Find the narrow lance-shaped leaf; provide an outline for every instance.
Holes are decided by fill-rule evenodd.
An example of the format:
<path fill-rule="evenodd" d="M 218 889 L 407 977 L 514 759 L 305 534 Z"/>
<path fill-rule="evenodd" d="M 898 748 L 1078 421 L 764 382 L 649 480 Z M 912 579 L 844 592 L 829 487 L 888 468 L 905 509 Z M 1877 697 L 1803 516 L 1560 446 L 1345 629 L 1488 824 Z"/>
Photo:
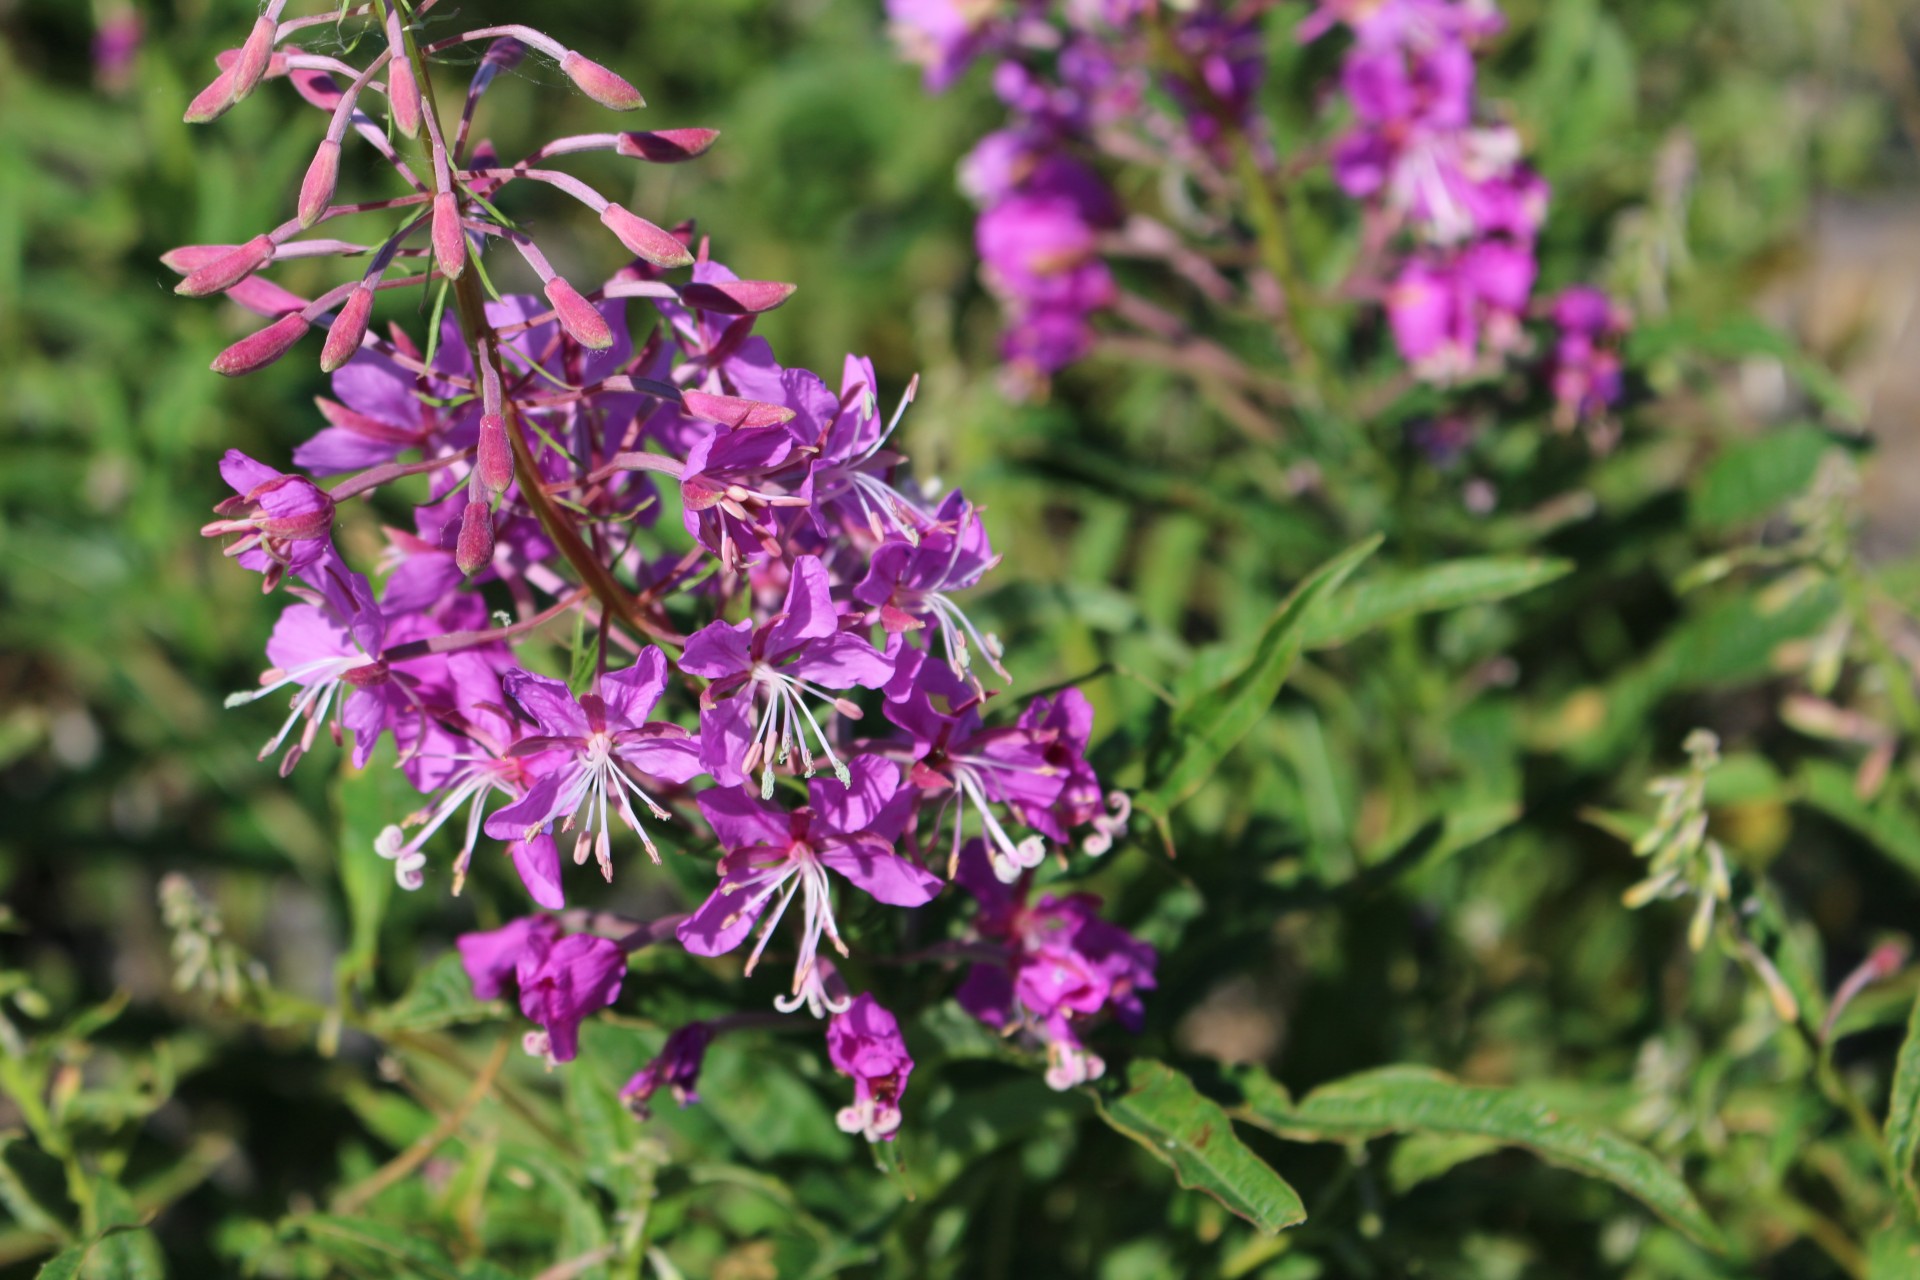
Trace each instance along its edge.
<path fill-rule="evenodd" d="M 1454 560 L 1413 572 L 1370 576 L 1322 603 L 1306 621 L 1306 646 L 1316 648 L 1344 643 L 1386 623 L 1402 618 L 1506 599 L 1529 592 L 1565 576 L 1573 567 L 1569 560 L 1527 557 L 1487 557 Z"/>
<path fill-rule="evenodd" d="M 1124 1088 L 1095 1092 L 1101 1117 L 1112 1127 L 1141 1144 L 1173 1169 L 1181 1187 L 1206 1193 L 1265 1233 L 1274 1233 L 1305 1220 L 1305 1209 L 1293 1188 L 1257 1156 L 1236 1136 L 1229 1116 L 1215 1103 L 1199 1094 L 1185 1075 L 1160 1061 L 1142 1060 L 1131 1065 Z"/>
<path fill-rule="evenodd" d="M 1890 1164 L 1912 1194 L 1915 1188 L 1913 1173 L 1916 1151 L 1920 1151 L 1920 1000 L 1917 1000 L 1910 1015 L 1906 1037 L 1898 1055 L 1885 1130 Z"/>
<path fill-rule="evenodd" d="M 1148 767 L 1149 787 L 1135 798 L 1135 804 L 1160 820 L 1199 790 L 1222 759 L 1271 707 L 1305 642 L 1309 620 L 1317 608 L 1379 547 L 1381 539 L 1377 536 L 1344 551 L 1301 582 L 1271 617 L 1246 664 L 1237 672 L 1176 710 L 1168 731 Z"/>
<path fill-rule="evenodd" d="M 1698 1242 L 1714 1249 L 1724 1248 L 1723 1238 L 1682 1179 L 1650 1151 L 1604 1128 L 1559 1116 L 1552 1108 L 1513 1089 L 1465 1085 L 1441 1073 L 1420 1067 L 1396 1066 L 1376 1070 L 1325 1085 L 1295 1103 L 1281 1086 L 1255 1068 L 1240 1075 L 1245 1101 L 1233 1114 L 1280 1136 L 1309 1141 L 1348 1141 L 1392 1133 L 1424 1133 L 1483 1137 L 1530 1150 L 1547 1161 L 1608 1182 L 1629 1193 Z"/>
<path fill-rule="evenodd" d="M 351 935 L 341 971 L 343 978 L 370 974 L 377 954 L 379 929 L 395 885 L 394 865 L 376 852 L 375 840 L 386 825 L 396 823 L 419 802 L 399 769 L 392 746 L 384 741 L 362 772 L 346 768 L 335 785 L 336 810 L 341 816 L 340 875 L 349 913 Z"/>

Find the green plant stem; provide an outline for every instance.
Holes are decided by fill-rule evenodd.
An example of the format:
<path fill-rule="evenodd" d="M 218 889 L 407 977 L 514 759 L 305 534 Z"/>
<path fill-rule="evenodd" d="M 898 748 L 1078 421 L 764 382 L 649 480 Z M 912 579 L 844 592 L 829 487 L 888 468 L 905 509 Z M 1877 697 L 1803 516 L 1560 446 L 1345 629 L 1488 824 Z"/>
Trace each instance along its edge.
<path fill-rule="evenodd" d="M 347 1216 L 356 1213 L 377 1195 L 418 1168 L 443 1144 L 456 1135 L 474 1109 L 487 1096 L 506 1061 L 510 1045 L 510 1037 L 502 1035 L 466 1093 L 454 1108 L 441 1118 L 434 1128 L 372 1174 L 348 1188 L 335 1198 L 333 1211 Z"/>

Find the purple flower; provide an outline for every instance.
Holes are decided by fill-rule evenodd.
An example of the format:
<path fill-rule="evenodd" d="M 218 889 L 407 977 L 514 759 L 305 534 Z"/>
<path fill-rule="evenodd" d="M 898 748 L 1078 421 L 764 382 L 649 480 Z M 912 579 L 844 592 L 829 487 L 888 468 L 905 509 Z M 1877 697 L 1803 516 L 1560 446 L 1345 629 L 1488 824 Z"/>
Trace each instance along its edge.
<path fill-rule="evenodd" d="M 564 934 L 557 920 L 547 915 L 531 915 L 517 919 L 498 929 L 459 935 L 456 945 L 476 999 L 495 1000 L 504 993 L 506 980 L 516 973 L 522 961 L 530 957 L 536 962 L 546 956 Z"/>
<path fill-rule="evenodd" d="M 202 527 L 202 536 L 242 535 L 223 552 L 244 567 L 264 574 L 263 589 L 270 591 L 287 571 L 300 573 L 329 551 L 335 504 L 327 492 L 303 477 L 280 473 L 235 450 L 229 450 L 221 461 L 221 474 L 238 496 L 224 500 L 213 509 L 221 518 Z"/>
<path fill-rule="evenodd" d="M 957 489 L 947 496 L 926 530 L 912 540 L 892 538 L 877 548 L 864 578 L 854 589 L 854 599 L 873 607 L 880 625 L 891 634 L 921 629 L 932 621 L 941 636 L 950 665 L 962 676 L 970 670 L 972 652 L 977 649 L 1002 680 L 1009 678 L 1000 663 L 999 642 L 979 631 L 947 593 L 973 587 L 997 562 L 978 512 Z"/>
<path fill-rule="evenodd" d="M 688 533 L 731 568 L 743 567 L 765 555 L 779 555 L 781 549 L 774 535 L 774 512 L 782 507 L 804 507 L 811 501 L 806 480 L 791 488 L 781 477 L 796 446 L 793 437 L 784 426 L 715 428 L 694 444 L 685 459 L 681 479 L 684 525 Z"/>
<path fill-rule="evenodd" d="M 643 649 L 631 668 L 601 676 L 597 692 L 575 699 L 563 682 L 514 669 L 503 678 L 503 691 L 542 731 L 515 744 L 511 754 L 524 758 L 536 779 L 525 797 L 493 814 L 484 825 L 489 835 L 503 839 L 525 839 L 559 819 L 562 832 L 581 825 L 573 853 L 576 864 L 584 862 L 590 847 L 606 878 L 611 879 L 609 807 L 640 839 L 656 863 L 660 858 L 630 802 L 637 797 L 655 818 L 669 818 L 645 788 L 654 779 L 683 784 L 702 773 L 694 743 L 680 726 L 647 720 L 665 688 L 667 662 L 657 647 Z"/>
<path fill-rule="evenodd" d="M 1017 891 L 1004 884 L 990 867 L 984 846 L 976 840 L 963 852 L 958 879 L 981 903 L 974 927 L 980 940 L 1003 951 L 1000 961 L 973 965 L 955 996 L 964 1008 L 984 1023 L 1003 1032 L 1023 1031 L 1045 1044 L 1049 1062 L 1046 1080 L 1054 1089 L 1065 1089 L 1101 1076 L 1105 1063 L 1081 1042 L 1080 1031 L 1098 1014 L 1111 1011 L 1128 1029 L 1138 1032 L 1144 1010 L 1138 993 L 1155 987 L 1155 949 L 1098 916 L 1099 898 L 1081 893 L 1064 898 L 1044 894 L 1037 904 L 1027 905 L 1025 880 Z"/>
<path fill-rule="evenodd" d="M 700 1101 L 696 1088 L 699 1074 L 715 1030 L 712 1023 L 697 1020 L 679 1028 L 669 1035 L 659 1055 L 652 1059 L 622 1087 L 620 1096 L 638 1116 L 644 1119 L 650 1114 L 649 1102 L 654 1094 L 663 1087 L 668 1088 L 681 1108 Z"/>
<path fill-rule="evenodd" d="M 321 397 L 316 402 L 330 425 L 294 450 L 294 463 L 320 476 L 339 474 L 389 462 L 411 449 L 433 456 L 471 446 L 476 438 L 480 409 L 472 402 L 458 409 L 441 408 L 430 402 L 456 396 L 457 388 L 443 377 L 420 378 L 382 352 L 363 346 L 331 377 L 335 400 Z M 444 323 L 432 367 L 436 374 L 463 378 L 471 374 L 471 363 L 456 320 L 450 315 Z M 402 353 L 418 360 L 420 354 L 408 345 L 400 347 Z"/>
<path fill-rule="evenodd" d="M 1003 20 L 1000 12 L 1008 7 L 1003 0 L 887 0 L 886 10 L 891 32 L 907 60 L 923 67 L 926 89 L 937 93 L 950 85 L 986 47 Z"/>
<path fill-rule="evenodd" d="M 381 658 L 387 623 L 364 577 L 346 570 L 327 543 L 321 555 L 302 567 L 303 577 L 319 586 L 294 589 L 305 602 L 285 609 L 266 646 L 267 657 L 274 665 L 261 675 L 261 689 L 230 695 L 225 702 L 230 708 L 257 700 L 290 685 L 297 688 L 287 720 L 259 754 L 263 760 L 281 747 L 297 723 L 305 722 L 306 728 L 282 758 L 281 773 L 285 777 L 312 746 L 319 728 L 333 712 L 333 735 L 339 743 L 343 729 L 355 734 L 354 767 L 363 769 L 387 723 L 387 687 L 393 673 Z"/>
<path fill-rule="evenodd" d="M 1626 312 L 1601 291 L 1587 286 L 1575 286 L 1560 293 L 1552 304 L 1550 316 L 1558 332 L 1550 361 L 1550 384 L 1556 403 L 1556 423 L 1565 430 L 1578 422 L 1601 420 L 1623 395 L 1623 369 L 1616 345 L 1627 327 Z"/>
<path fill-rule="evenodd" d="M 796 558 L 782 611 L 766 624 L 713 622 L 688 639 L 680 669 L 711 680 L 701 699 L 701 763 L 723 785 L 738 786 L 758 768 L 763 796 L 772 794 L 774 768 L 797 750 L 806 773 L 813 772 L 813 755 L 806 738 L 806 727 L 843 783 L 848 775 L 808 704 L 809 696 L 852 718 L 859 718 L 858 707 L 827 690 L 882 687 L 892 675 L 893 665 L 863 637 L 844 629 L 831 596 L 826 569 L 816 556 Z"/>
<path fill-rule="evenodd" d="M 577 1056 L 579 1022 L 618 999 L 626 968 L 624 950 L 612 939 L 586 934 L 565 935 L 557 920 L 544 914 L 520 918 L 499 929 L 460 935 L 456 946 L 477 999 L 500 999 L 510 976 L 518 990 L 521 1013 L 542 1028 L 528 1037 L 528 1051 L 563 1062 Z"/>
<path fill-rule="evenodd" d="M 1043 749 L 1048 766 L 1063 779 L 1059 796 L 1045 808 L 1016 800 L 1014 807 L 1026 823 L 1056 842 L 1065 843 L 1071 829 L 1090 824 L 1095 830 L 1082 841 L 1082 850 L 1097 856 L 1106 852 L 1116 838 L 1125 832 L 1131 808 L 1127 794 L 1117 791 L 1103 796 L 1098 777 L 1086 757 L 1093 726 L 1093 707 L 1077 688 L 1067 688 L 1053 698 L 1035 697 L 1022 712 L 1015 725 L 1045 743 Z"/>
<path fill-rule="evenodd" d="M 902 649 L 894 680 L 887 689 L 886 715 L 907 734 L 908 782 L 936 805 L 935 839 L 950 807 L 954 809 L 949 872 L 957 865 L 969 810 L 976 816 L 996 873 L 1009 882 L 1045 858 L 1045 840 L 1037 835 L 1016 840 L 994 812 L 996 805 L 1012 806 L 1015 812 L 1049 809 L 1060 797 L 1065 779 L 1047 756 L 1056 731 L 1022 726 L 983 727 L 977 710 L 981 697 L 946 666 L 912 649 Z"/>
<path fill-rule="evenodd" d="M 707 791 L 697 799 L 702 812 L 725 848 L 718 887 L 676 930 L 682 943 L 691 953 L 711 957 L 737 948 L 772 906 L 745 967 L 750 974 L 794 896 L 802 897 L 802 933 L 791 996 L 779 1003 L 783 1010 L 797 1008 L 824 938 L 846 955 L 833 912 L 828 870 L 837 874 L 880 902 L 902 907 L 922 906 L 938 894 L 944 882 L 893 851 L 910 816 L 909 797 L 901 797 L 898 767 L 883 759 L 864 755 L 853 760 L 846 783 L 816 778 L 809 785 L 809 805 L 790 812 L 771 805 L 739 787 Z"/>
<path fill-rule="evenodd" d="M 899 1103 L 914 1065 L 894 1016 L 864 992 L 830 1020 L 827 1032 L 829 1058 L 836 1070 L 854 1080 L 854 1103 L 837 1114 L 836 1121 L 842 1132 L 862 1135 L 871 1142 L 893 1139 L 903 1119 Z"/>
<path fill-rule="evenodd" d="M 578 933 L 559 940 L 542 956 L 530 948 L 522 952 L 514 970 L 523 1015 L 541 1026 L 543 1035 L 529 1038 L 529 1048 L 562 1062 L 577 1057 L 579 1024 L 589 1015 L 612 1004 L 619 996 L 626 968 L 625 954 L 617 943 L 608 938 Z"/>
<path fill-rule="evenodd" d="M 889 476 L 904 458 L 886 448 L 917 388 L 917 378 L 909 385 L 890 420 L 883 420 L 878 410 L 876 377 L 870 359 L 848 355 L 844 360 L 842 386 L 833 416 L 811 443 L 816 450 L 812 466 L 814 525 L 819 535 L 830 536 L 837 528 L 852 533 L 864 532 L 877 541 L 893 534 L 911 539 L 936 519 L 892 485 Z"/>

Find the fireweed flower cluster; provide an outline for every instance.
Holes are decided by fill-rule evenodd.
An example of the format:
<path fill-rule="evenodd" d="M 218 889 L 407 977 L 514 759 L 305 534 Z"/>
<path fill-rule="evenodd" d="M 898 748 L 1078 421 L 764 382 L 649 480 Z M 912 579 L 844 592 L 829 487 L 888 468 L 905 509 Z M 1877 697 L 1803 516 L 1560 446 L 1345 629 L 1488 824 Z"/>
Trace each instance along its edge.
<path fill-rule="evenodd" d="M 898 44 L 907 57 L 924 67 L 927 88 L 943 90 L 978 58 L 994 60 L 993 89 L 1009 113 L 1006 126 L 982 139 L 961 166 L 961 188 L 981 209 L 975 230 L 982 280 L 1002 304 L 1007 319 L 1002 345 L 1012 387 L 1028 392 L 1088 353 L 1094 339 L 1093 317 L 1116 306 L 1119 291 L 1102 246 L 1125 221 L 1125 210 L 1092 161 L 1100 150 L 1134 151 L 1126 139 L 1139 127 L 1162 153 L 1203 163 L 1223 152 L 1228 138 L 1246 132 L 1264 68 L 1254 7 L 1214 2 L 1165 7 L 1151 0 L 1070 0 L 1062 5 L 1026 0 L 889 0 L 888 12 Z M 1154 45 L 1158 38 L 1173 52 L 1156 76 Z M 1168 114 L 1150 90 L 1159 87 L 1175 108 Z"/>
<path fill-rule="evenodd" d="M 686 225 L 664 229 L 554 166 L 587 151 L 670 164 L 707 150 L 713 131 L 607 132 L 557 138 L 509 161 L 475 129 L 488 86 L 528 57 L 552 61 L 587 96 L 615 111 L 639 107 L 640 95 L 613 71 L 521 25 L 453 32 L 428 0 L 287 17 L 276 0 L 187 113 L 211 120 L 269 81 L 287 80 L 325 124 L 289 220 L 241 245 L 186 246 L 166 255 L 188 296 L 222 295 L 270 322 L 215 358 L 218 373 L 248 374 L 312 342 L 332 386 L 290 473 L 230 451 L 220 468 L 233 492 L 203 531 L 290 602 L 274 630 L 260 687 L 229 700 L 291 699 L 266 748 L 287 772 L 328 737 L 363 767 L 386 740 L 423 804 L 375 842 L 407 889 L 441 877 L 456 894 L 483 848 L 505 852 L 540 912 L 459 940 L 476 996 L 517 999 L 531 1052 L 560 1063 L 577 1055 L 581 1024 L 620 999 L 630 952 L 671 941 L 704 958 L 746 947 L 746 973 L 770 951 L 794 961 L 777 1013 L 827 1019 L 827 1053 L 855 1090 L 841 1126 L 875 1140 L 893 1137 L 912 1064 L 894 1016 L 844 981 L 826 955 L 851 953 L 841 913 L 850 894 L 909 911 L 941 895 L 973 839 L 972 892 L 1027 880 L 1049 850 L 1104 852 L 1126 827 L 1126 796 L 1105 792 L 1087 759 L 1092 711 L 1075 689 L 1001 713 L 1002 650 L 967 614 L 965 596 L 997 562 L 980 510 L 957 491 L 936 502 L 908 480 L 892 441 L 904 410 L 883 414 L 872 364 L 849 356 L 836 389 L 808 370 L 781 366 L 754 326 L 793 286 L 737 278 Z M 968 1005 L 993 1026 L 1034 1029 L 1060 1088 L 1099 1073 L 1077 1031 L 1101 1007 L 1135 1017 L 1153 956 L 1072 898 L 1073 936 L 997 908 L 1010 971 L 1041 960 L 1098 969 L 1099 998 L 1027 981 L 1013 1003 Z M 566 908 L 566 852 L 607 879 L 671 826 L 719 852 L 715 887 L 689 915 L 582 928 Z M 553 188 L 588 207 L 633 260 L 597 286 L 570 282 L 511 216 L 527 183 Z M 343 506 L 405 480 L 427 492 L 406 528 L 391 528 L 373 577 L 349 565 L 333 540 Z M 683 1026 L 625 1092 L 638 1111 L 662 1087 L 690 1102 L 707 1044 L 738 1019 Z M 436 293 L 437 330 L 422 336 L 374 323 L 375 299 L 419 284 Z M 277 262 L 318 258 L 365 263 L 318 297 L 300 297 L 264 276 Z M 335 188 L 350 144 L 385 160 L 400 194 L 343 202 Z M 522 662 L 539 633 L 568 622 L 577 629 L 574 679 L 553 679 Z M 301 32 L 359 23 L 364 66 L 303 50 Z M 443 111 L 428 71 L 440 51 L 457 52 L 472 70 L 456 112 Z M 493 296 L 482 281 L 510 255 L 539 281 L 540 294 Z M 370 244 L 331 238 L 326 224 L 356 214 L 388 223 Z M 461 839 L 443 867 L 428 840 L 450 823 Z"/>
<path fill-rule="evenodd" d="M 1594 289 L 1572 288 L 1547 308 L 1535 305 L 1536 245 L 1548 206 L 1548 186 L 1524 160 L 1517 130 L 1488 116 L 1477 94 L 1477 53 L 1504 25 L 1494 0 L 1320 0 L 1294 34 L 1307 43 L 1345 31 L 1336 95 L 1347 116 L 1336 136 L 1281 157 L 1254 107 L 1263 81 L 1266 2 L 1215 0 L 889 0 L 888 12 L 900 51 L 923 69 L 928 90 L 943 90 L 977 60 L 993 63 L 992 86 L 1011 117 L 962 160 L 959 185 L 982 209 L 975 229 L 982 278 L 1006 313 L 1002 350 L 1010 387 L 1029 394 L 1090 351 L 1102 329 L 1155 342 L 1185 334 L 1178 316 L 1125 292 L 1111 264 L 1120 256 L 1160 261 L 1210 304 L 1268 312 L 1291 362 L 1306 358 L 1296 316 L 1307 289 L 1289 255 L 1254 236 L 1271 278 L 1236 274 L 1230 265 L 1257 246 L 1221 237 L 1234 223 L 1276 222 L 1252 206 L 1280 203 L 1303 168 L 1329 158 L 1337 187 L 1361 207 L 1357 264 L 1338 292 L 1383 303 L 1390 338 L 1419 379 L 1445 385 L 1487 375 L 1531 349 L 1525 321 L 1543 313 L 1554 323 L 1555 340 L 1541 373 L 1555 399 L 1557 425 L 1584 424 L 1603 442 L 1621 394 L 1617 348 L 1626 317 Z M 1157 177 L 1166 226 L 1123 202 L 1103 173 L 1116 165 Z"/>
<path fill-rule="evenodd" d="M 1338 187 L 1364 206 L 1364 242 L 1383 247 L 1402 237 L 1408 244 L 1382 286 L 1390 331 L 1400 353 L 1423 380 L 1446 384 L 1489 371 L 1527 347 L 1524 329 L 1538 273 L 1536 242 L 1547 212 L 1550 188 L 1522 157 L 1518 134 L 1510 125 L 1489 122 L 1478 100 L 1476 52 L 1505 23 L 1493 0 L 1323 0 L 1297 31 L 1308 42 L 1344 25 L 1353 39 L 1343 56 L 1338 88 L 1353 121 L 1332 147 L 1332 169 Z M 1619 398 L 1619 363 L 1603 343 L 1619 336 L 1625 318 L 1598 290 L 1569 289 L 1549 309 L 1559 335 L 1548 374 L 1562 426 L 1599 419 Z"/>

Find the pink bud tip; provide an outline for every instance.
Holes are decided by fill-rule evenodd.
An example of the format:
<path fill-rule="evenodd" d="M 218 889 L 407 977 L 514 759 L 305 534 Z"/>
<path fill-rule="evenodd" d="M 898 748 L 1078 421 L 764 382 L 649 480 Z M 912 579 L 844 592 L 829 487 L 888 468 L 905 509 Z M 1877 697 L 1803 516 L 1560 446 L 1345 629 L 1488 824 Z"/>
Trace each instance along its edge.
<path fill-rule="evenodd" d="M 605 107 L 620 111 L 632 110 L 644 106 L 644 99 L 632 85 L 612 71 L 574 51 L 568 51 L 562 61 L 562 69 L 584 93 Z"/>
<path fill-rule="evenodd" d="M 663 267 L 677 267 L 691 265 L 694 259 L 685 245 L 669 232 L 636 215 L 617 203 L 609 203 L 601 212 L 601 220 L 632 253 L 652 264 Z"/>
<path fill-rule="evenodd" d="M 272 324 L 240 340 L 221 353 L 212 363 L 212 370 L 226 376 L 236 376 L 253 372 L 278 360 L 309 330 L 310 324 L 302 315 L 295 313 L 284 316 Z"/>
<path fill-rule="evenodd" d="M 488 503 L 476 500 L 468 502 L 463 513 L 455 551 L 456 564 L 463 574 L 472 574 L 490 563 L 493 556 L 494 536 Z"/>
<path fill-rule="evenodd" d="M 191 297 L 202 297 L 225 291 L 250 276 L 272 259 L 276 247 L 268 235 L 263 234 L 193 270 L 176 286 L 175 293 Z"/>
<path fill-rule="evenodd" d="M 682 301 L 691 307 L 716 314 L 735 315 L 756 314 L 774 309 L 783 304 L 797 289 L 796 284 L 737 280 L 725 282 L 695 283 L 682 286 L 678 291 Z"/>
<path fill-rule="evenodd" d="M 200 92 L 190 103 L 183 117 L 184 121 L 191 124 L 207 123 L 219 117 L 235 103 L 233 70 L 222 70 L 207 87 Z"/>
<path fill-rule="evenodd" d="M 705 128 L 688 128 L 672 130 L 621 133 L 617 138 L 615 148 L 617 154 L 656 163 L 677 163 L 695 158 L 708 150 L 719 136 L 719 131 Z"/>
<path fill-rule="evenodd" d="M 555 309 L 561 328 L 577 343 L 592 350 L 604 350 L 612 345 L 613 337 L 605 318 L 563 277 L 555 276 L 545 284 L 544 293 Z"/>
<path fill-rule="evenodd" d="M 359 349 L 367 329 L 374 296 L 374 290 L 362 281 L 347 297 L 330 328 L 323 346 L 320 363 L 323 372 L 332 373 L 347 363 Z"/>
<path fill-rule="evenodd" d="M 513 478 L 514 464 L 506 423 L 501 415 L 491 413 L 483 415 L 480 421 L 476 465 L 480 482 L 496 497 L 503 493 Z"/>
<path fill-rule="evenodd" d="M 464 233 L 460 225 L 457 198 L 450 192 L 442 192 L 434 196 L 431 235 L 435 259 L 441 273 L 449 279 L 457 279 L 465 269 L 467 247 Z"/>
<path fill-rule="evenodd" d="M 271 60 L 277 24 L 274 19 L 263 14 L 257 20 L 242 49 L 233 71 L 233 101 L 238 102 L 249 96 L 267 71 Z"/>
<path fill-rule="evenodd" d="M 341 153 L 341 146 L 338 140 L 327 138 L 320 143 L 303 181 L 297 207 L 297 214 L 303 228 L 313 226 L 321 217 L 332 199 L 337 183 Z"/>
<path fill-rule="evenodd" d="M 396 44 L 390 67 L 388 81 L 388 94 L 393 124 L 397 131 L 409 139 L 417 138 L 422 122 L 422 98 L 411 64 L 406 59 L 401 48 Z"/>
<path fill-rule="evenodd" d="M 732 427 L 761 427 L 783 424 L 795 417 L 795 411 L 789 408 L 760 401 L 688 390 L 681 393 L 685 412 L 691 417 Z"/>

